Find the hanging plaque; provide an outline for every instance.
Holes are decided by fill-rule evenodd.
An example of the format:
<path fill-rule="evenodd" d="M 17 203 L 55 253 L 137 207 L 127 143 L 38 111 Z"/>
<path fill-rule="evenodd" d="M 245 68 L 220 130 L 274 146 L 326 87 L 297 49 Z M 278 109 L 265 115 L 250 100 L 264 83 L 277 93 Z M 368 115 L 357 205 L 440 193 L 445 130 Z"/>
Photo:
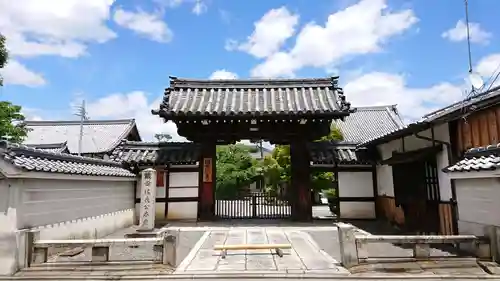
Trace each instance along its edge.
<path fill-rule="evenodd" d="M 212 181 L 212 158 L 204 158 L 203 163 L 203 182 L 207 183 L 211 183 Z"/>

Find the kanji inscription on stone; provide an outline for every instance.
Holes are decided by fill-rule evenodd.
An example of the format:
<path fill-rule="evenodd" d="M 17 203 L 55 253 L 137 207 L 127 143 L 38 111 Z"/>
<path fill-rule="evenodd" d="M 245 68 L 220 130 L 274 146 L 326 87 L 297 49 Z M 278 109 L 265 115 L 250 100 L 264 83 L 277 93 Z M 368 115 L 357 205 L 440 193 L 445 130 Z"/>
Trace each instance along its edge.
<path fill-rule="evenodd" d="M 152 182 L 156 182 L 156 170 L 148 168 L 142 171 L 141 178 L 141 193 L 140 216 L 140 226 L 141 230 L 150 230 L 154 229 L 155 215 L 156 188 L 153 187 Z"/>

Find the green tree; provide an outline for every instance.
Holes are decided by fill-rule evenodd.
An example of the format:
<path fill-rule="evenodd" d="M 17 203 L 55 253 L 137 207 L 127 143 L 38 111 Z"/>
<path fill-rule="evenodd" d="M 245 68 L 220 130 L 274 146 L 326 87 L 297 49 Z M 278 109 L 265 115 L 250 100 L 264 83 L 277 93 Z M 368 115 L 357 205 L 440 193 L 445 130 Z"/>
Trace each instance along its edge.
<path fill-rule="evenodd" d="M 166 133 L 158 133 L 153 136 L 157 139 L 158 142 L 167 142 L 171 140 L 172 138 L 172 136 L 170 134 Z"/>
<path fill-rule="evenodd" d="M 21 143 L 27 135 L 28 130 L 24 123 L 25 118 L 21 111 L 21 106 L 13 105 L 12 103 L 5 101 L 0 101 L 0 139 L 7 139 L 12 142 Z M 7 50 L 5 46 L 5 37 L 0 33 L 0 69 L 4 68 L 7 63 L 8 59 L 8 54 Z M 4 85 L 3 84 L 3 79 L 0 74 L 0 86 Z"/>
<path fill-rule="evenodd" d="M 13 105 L 12 103 L 5 101 L 0 101 L 0 137 L 16 143 L 21 143 L 27 135 L 28 131 L 29 131 L 24 122 L 25 118 L 21 111 L 21 106 Z"/>
<path fill-rule="evenodd" d="M 246 187 L 250 184 L 259 173 L 256 161 L 253 159 L 245 148 L 238 145 L 230 145 L 226 146 L 221 146 L 217 147 L 216 172 L 217 175 L 216 180 L 216 197 L 219 199 L 234 199 L 241 195 L 243 195 Z"/>
<path fill-rule="evenodd" d="M 277 145 L 272 154 L 272 158 L 276 161 L 274 162 L 270 160 L 264 163 L 270 163 L 272 168 L 268 167 L 264 164 L 263 171 L 270 169 L 274 171 L 279 170 L 280 172 L 280 176 L 278 180 L 275 176 L 269 179 L 265 178 L 268 182 L 268 188 L 273 189 L 279 186 L 279 182 L 290 182 L 291 176 L 291 166 L 290 145 Z M 312 188 L 315 190 L 322 190 L 331 188 L 334 177 L 333 172 L 312 172 Z M 333 123 L 329 134 L 316 141 L 339 141 L 343 140 L 342 133 Z M 275 162 L 280 168 L 273 167 Z"/>
<path fill-rule="evenodd" d="M 7 63 L 8 59 L 8 52 L 5 45 L 6 38 L 1 34 L 0 35 L 0 69 L 4 68 Z M 1 75 L 0 76 L 0 86 L 4 85 L 3 84 L 3 79 Z"/>

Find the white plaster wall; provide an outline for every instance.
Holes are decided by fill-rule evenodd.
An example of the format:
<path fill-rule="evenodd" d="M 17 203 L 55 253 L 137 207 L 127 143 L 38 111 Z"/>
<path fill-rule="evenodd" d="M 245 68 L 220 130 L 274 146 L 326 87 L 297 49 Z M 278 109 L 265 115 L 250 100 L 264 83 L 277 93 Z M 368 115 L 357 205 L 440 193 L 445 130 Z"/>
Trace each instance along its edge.
<path fill-rule="evenodd" d="M 10 181 L 6 179 L 0 179 L 0 275 L 9 275 L 13 273 L 17 270 L 17 240 L 16 233 L 18 221 L 17 220 L 17 207 L 19 194 L 18 190 L 10 186 Z"/>
<path fill-rule="evenodd" d="M 460 234 L 464 234 L 483 235 L 488 234 L 484 231 L 486 226 L 500 226 L 500 207 L 499 203 L 500 195 L 500 178 L 480 178 L 478 179 L 457 179 L 455 182 L 458 207 L 458 226 Z"/>
<path fill-rule="evenodd" d="M 344 198 L 369 197 L 374 198 L 373 185 L 373 176 L 372 172 L 338 172 L 339 197 Z M 342 201 L 340 204 L 340 217 L 344 219 L 371 219 L 376 217 L 375 205 L 374 202 L 356 202 Z"/>
<path fill-rule="evenodd" d="M 442 151 L 438 153 L 437 158 L 438 179 L 439 181 L 441 200 L 447 201 L 452 198 L 451 191 L 451 182 L 447 174 L 441 170 L 449 165 L 448 158 L 448 152 L 446 146 L 443 146 Z M 392 167 L 387 165 L 377 165 L 377 171 L 378 193 L 380 195 L 394 196 L 394 192 L 392 174 Z M 383 160 L 390 158 L 393 151 L 403 152 L 402 140 L 398 139 L 378 146 L 379 152 Z M 430 141 L 419 139 L 414 136 L 409 136 L 404 139 L 404 148 L 406 152 L 432 146 L 432 142 Z M 436 126 L 434 129 L 434 139 L 450 143 L 449 129 L 447 123 Z M 419 135 L 431 138 L 432 134 L 431 129 L 419 133 Z"/>
<path fill-rule="evenodd" d="M 197 187 L 199 183 L 199 181 L 198 172 L 171 172 L 169 175 L 169 187 Z"/>
<path fill-rule="evenodd" d="M 195 201 L 179 202 L 168 202 L 168 206 L 167 219 L 173 220 L 174 219 L 187 219 L 192 220 L 197 219 L 198 211 L 199 172 L 171 172 L 169 175 L 169 181 L 168 198 L 183 198 L 192 197 L 196 198 Z"/>
<path fill-rule="evenodd" d="M 373 176 L 372 172 L 338 172 L 339 197 L 374 197 L 373 188 Z"/>
<path fill-rule="evenodd" d="M 13 273 L 22 265 L 24 258 L 23 254 L 24 234 L 28 229 L 37 231 L 36 239 L 60 239 L 101 237 L 133 224 L 134 215 L 133 204 L 133 181 L 112 181 L 82 180 L 76 175 L 80 180 L 0 179 L 0 275 L 8 275 Z"/>
<path fill-rule="evenodd" d="M 52 180 L 18 179 L 16 185 L 18 188 L 22 188 L 22 207 L 18 215 L 21 220 L 20 224 L 20 228 L 29 228 L 69 221 L 77 219 L 93 217 L 133 208 L 134 204 L 133 186 L 135 182 L 125 181 L 102 181 L 72 180 Z"/>

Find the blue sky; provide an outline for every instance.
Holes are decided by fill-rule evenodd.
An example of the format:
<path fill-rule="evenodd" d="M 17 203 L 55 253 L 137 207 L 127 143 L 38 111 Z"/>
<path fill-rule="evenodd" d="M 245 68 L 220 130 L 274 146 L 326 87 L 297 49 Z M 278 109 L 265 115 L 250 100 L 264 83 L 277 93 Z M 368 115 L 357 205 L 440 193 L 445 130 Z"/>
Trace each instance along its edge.
<path fill-rule="evenodd" d="M 46 0 L 28 0 L 18 1 L 0 0 L 0 32 L 6 35 L 11 56 L 10 64 L 2 71 L 6 85 L 0 89 L 1 98 L 22 105 L 29 119 L 74 119 L 72 105 L 82 99 L 87 101 L 90 119 L 136 118 L 142 135 L 147 138 L 156 132 L 168 132 L 175 135 L 175 125 L 166 125 L 150 113 L 150 109 L 157 107 L 171 75 L 190 78 L 310 77 L 338 75 L 347 97 L 354 106 L 396 104 L 407 121 L 414 120 L 428 112 L 462 98 L 468 86 L 464 81 L 468 66 L 464 19 L 464 2 L 460 0 L 315 0 L 267 1 L 191 0 Z M 476 0 L 469 3 L 471 31 L 473 68 L 487 80 L 500 65 L 500 26 L 495 21 L 500 5 L 498 0 Z"/>

